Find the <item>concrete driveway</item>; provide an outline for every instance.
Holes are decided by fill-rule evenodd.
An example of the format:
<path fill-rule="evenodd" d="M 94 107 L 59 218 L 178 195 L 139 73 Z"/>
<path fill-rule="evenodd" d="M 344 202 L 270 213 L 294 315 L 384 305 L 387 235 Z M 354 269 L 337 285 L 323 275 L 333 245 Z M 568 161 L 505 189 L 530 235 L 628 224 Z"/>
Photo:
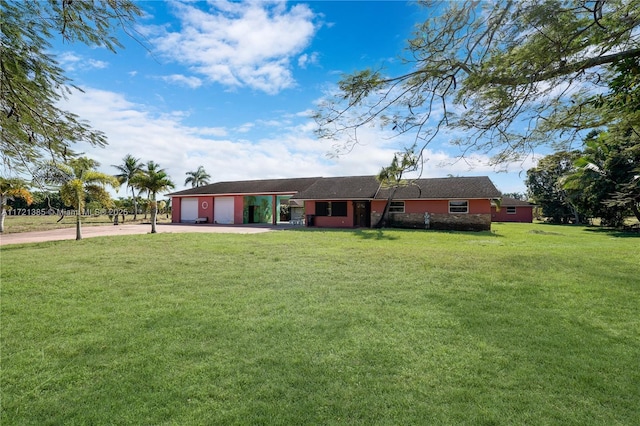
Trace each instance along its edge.
<path fill-rule="evenodd" d="M 272 230 L 279 230 L 290 229 L 291 225 L 235 225 L 231 226 L 198 224 L 200 225 L 184 224 L 157 224 L 157 233 L 183 233 L 187 232 L 224 233 L 235 233 L 248 234 L 268 232 Z M 12 244 L 40 242 L 46 241 L 69 240 L 75 240 L 75 227 L 45 231 L 40 231 L 9 234 L 0 234 L 0 246 Z M 134 224 L 130 225 L 82 226 L 82 239 L 103 236 L 142 234 L 150 233 L 151 229 L 151 224 Z"/>

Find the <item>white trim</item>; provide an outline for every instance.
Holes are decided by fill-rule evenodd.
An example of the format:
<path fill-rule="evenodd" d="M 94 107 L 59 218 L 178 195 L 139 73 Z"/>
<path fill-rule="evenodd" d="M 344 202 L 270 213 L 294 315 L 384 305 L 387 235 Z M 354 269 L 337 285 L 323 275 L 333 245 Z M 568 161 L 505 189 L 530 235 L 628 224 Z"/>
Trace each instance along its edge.
<path fill-rule="evenodd" d="M 187 194 L 182 194 L 178 195 L 172 194 L 167 194 L 167 196 L 172 197 L 178 198 L 189 197 L 211 197 L 242 196 L 255 196 L 278 195 L 289 195 L 294 196 L 298 192 L 251 192 L 247 193 L 209 193 Z"/>

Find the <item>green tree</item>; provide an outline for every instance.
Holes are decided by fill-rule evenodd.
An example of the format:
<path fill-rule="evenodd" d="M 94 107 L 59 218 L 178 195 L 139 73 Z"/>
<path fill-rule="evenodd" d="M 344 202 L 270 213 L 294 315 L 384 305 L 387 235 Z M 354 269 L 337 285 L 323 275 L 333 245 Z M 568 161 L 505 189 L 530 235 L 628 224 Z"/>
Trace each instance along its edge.
<path fill-rule="evenodd" d="M 192 187 L 197 187 L 209 184 L 209 180 L 211 177 L 205 170 L 203 166 L 199 166 L 196 171 L 190 171 L 186 173 L 187 177 L 184 184 L 186 185 L 190 183 Z"/>
<path fill-rule="evenodd" d="M 113 165 L 120 173 L 115 176 L 121 185 L 126 184 L 127 189 L 131 189 L 134 216 L 133 220 L 137 220 L 137 215 L 136 186 L 135 184 L 137 176 L 142 173 L 143 165 L 140 160 L 134 157 L 130 154 L 127 154 L 123 159 L 121 165 Z"/>
<path fill-rule="evenodd" d="M 405 133 L 413 135 L 415 152 L 420 152 L 444 128 L 462 131 L 463 136 L 453 142 L 460 145 L 463 154 L 472 149 L 492 153 L 494 163 L 528 155 L 538 146 L 581 138 L 580 130 L 596 127 L 607 122 L 600 108 L 594 108 L 593 93 L 603 91 L 612 77 L 612 69 L 623 60 L 640 57 L 640 0 L 570 0 L 477 2 L 469 0 L 445 2 L 425 1 L 420 3 L 428 8 L 429 18 L 419 25 L 408 44 L 405 58 L 406 72 L 390 76 L 382 70 L 365 69 L 342 77 L 338 92 L 319 107 L 315 117 L 319 125 L 317 132 L 320 137 L 347 140 L 344 149 L 357 142 L 357 129 L 377 123 L 401 134 Z"/>
<path fill-rule="evenodd" d="M 394 154 L 394 158 L 389 166 L 383 167 L 377 176 L 377 179 L 380 183 L 380 187 L 389 189 L 389 195 L 381 216 L 378 222 L 374 227 L 381 228 L 389 224 L 389 209 L 395 193 L 399 187 L 406 187 L 412 183 L 402 177 L 407 172 L 415 171 L 418 167 L 420 163 L 420 158 L 411 150 L 407 150 Z"/>
<path fill-rule="evenodd" d="M 4 228 L 6 213 L 8 206 L 8 201 L 17 198 L 23 199 L 27 205 L 31 205 L 33 201 L 33 198 L 28 188 L 27 184 L 24 180 L 16 178 L 8 178 L 0 177 L 0 233 L 4 233 Z"/>
<path fill-rule="evenodd" d="M 59 185 L 61 198 L 65 205 L 73 207 L 76 212 L 76 240 L 82 240 L 81 221 L 87 197 L 97 200 L 104 206 L 111 206 L 110 194 L 105 190 L 105 184 L 116 188 L 120 185 L 116 177 L 94 170 L 100 163 L 86 157 L 80 157 L 69 160 L 67 164 L 50 163 L 40 171 L 39 179 L 49 184 Z"/>
<path fill-rule="evenodd" d="M 580 221 L 579 213 L 572 200 L 563 186 L 565 177 L 576 171 L 574 163 L 581 155 L 579 151 L 573 151 L 569 152 L 563 151 L 546 156 L 539 161 L 537 167 L 528 170 L 527 173 L 526 183 L 529 193 L 536 204 L 541 207 L 543 216 L 548 218 L 555 223 L 565 223 L 571 220 L 578 222 Z"/>
<path fill-rule="evenodd" d="M 94 130 L 76 115 L 59 108 L 60 100 L 75 87 L 59 65 L 51 51 L 51 40 L 58 36 L 69 42 L 79 42 L 92 46 L 102 46 L 114 51 L 121 46 L 114 34 L 121 29 L 129 31 L 136 17 L 140 15 L 140 10 L 131 0 L 105 0 L 85 1 L 55 0 L 44 1 L 34 0 L 0 0 L 1 31 L 0 48 L 0 149 L 2 164 L 20 170 L 33 171 L 35 165 L 46 158 L 61 160 L 72 157 L 72 144 L 81 141 L 100 146 L 106 145 L 106 138 L 101 132 Z"/>
<path fill-rule="evenodd" d="M 632 212 L 640 221 L 640 186 L 638 182 L 640 174 L 640 135 L 636 134 L 627 127 L 612 126 L 609 132 L 593 133 L 585 140 L 585 147 L 580 157 L 575 161 L 576 171 L 567 176 L 563 183 L 564 189 L 573 194 L 579 208 L 594 217 L 601 217 L 604 224 L 612 226 L 621 226 L 626 216 Z"/>
<path fill-rule="evenodd" d="M 156 233 L 157 231 L 156 227 L 158 207 L 157 198 L 157 194 L 171 189 L 175 188 L 175 184 L 169 178 L 165 170 L 160 168 L 158 164 L 149 160 L 143 173 L 136 178 L 136 183 L 139 188 L 148 194 L 150 200 L 151 214 L 151 233 Z"/>

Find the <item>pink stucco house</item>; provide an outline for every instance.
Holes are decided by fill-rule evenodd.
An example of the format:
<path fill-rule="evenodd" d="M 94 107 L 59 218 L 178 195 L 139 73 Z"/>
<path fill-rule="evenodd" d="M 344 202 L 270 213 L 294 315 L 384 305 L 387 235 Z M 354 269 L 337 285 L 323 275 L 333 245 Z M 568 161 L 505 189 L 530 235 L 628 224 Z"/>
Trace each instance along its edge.
<path fill-rule="evenodd" d="M 308 226 L 338 228 L 371 227 L 376 225 L 383 214 L 386 203 L 390 200 L 388 219 L 384 225 L 392 227 L 469 230 L 489 230 L 491 226 L 491 201 L 500 197 L 500 193 L 488 177 L 457 177 L 413 180 L 409 185 L 393 188 L 383 188 L 374 176 L 353 176 L 349 177 L 321 177 L 222 182 L 172 193 L 172 222 L 203 222 L 217 224 L 285 223 L 304 224 Z"/>

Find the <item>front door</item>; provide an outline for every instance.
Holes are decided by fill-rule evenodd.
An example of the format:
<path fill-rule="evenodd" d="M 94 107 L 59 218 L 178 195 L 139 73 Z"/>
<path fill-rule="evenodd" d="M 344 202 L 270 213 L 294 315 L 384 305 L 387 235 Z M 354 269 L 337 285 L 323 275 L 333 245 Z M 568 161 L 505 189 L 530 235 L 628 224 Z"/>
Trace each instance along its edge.
<path fill-rule="evenodd" d="M 354 204 L 354 227 L 363 227 L 370 228 L 370 201 L 355 201 Z"/>

